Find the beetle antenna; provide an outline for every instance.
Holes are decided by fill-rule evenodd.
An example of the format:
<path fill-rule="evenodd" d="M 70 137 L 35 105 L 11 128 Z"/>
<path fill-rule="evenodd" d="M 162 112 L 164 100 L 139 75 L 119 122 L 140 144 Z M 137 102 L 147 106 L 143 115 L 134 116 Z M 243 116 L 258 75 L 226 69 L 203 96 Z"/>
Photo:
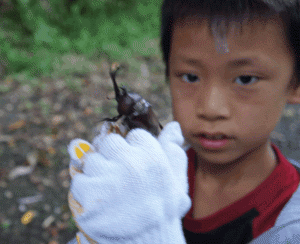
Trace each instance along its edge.
<path fill-rule="evenodd" d="M 114 62 L 111 66 L 110 71 L 110 76 L 113 82 L 114 89 L 116 97 L 115 95 L 115 99 L 118 101 L 119 101 L 120 95 L 120 90 L 116 82 L 116 79 L 115 79 L 117 72 L 120 68 L 120 65 L 118 63 Z"/>

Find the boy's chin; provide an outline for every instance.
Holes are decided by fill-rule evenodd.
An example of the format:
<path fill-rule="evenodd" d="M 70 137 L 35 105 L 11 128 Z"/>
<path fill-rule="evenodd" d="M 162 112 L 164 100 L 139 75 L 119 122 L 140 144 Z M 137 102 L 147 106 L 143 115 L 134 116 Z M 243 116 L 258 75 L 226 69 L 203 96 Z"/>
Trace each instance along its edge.
<path fill-rule="evenodd" d="M 247 158 L 251 157 L 251 149 L 249 150 L 242 150 L 239 148 L 233 148 L 227 147 L 229 148 L 213 149 L 207 149 L 197 145 L 196 147 L 192 146 L 196 152 L 197 156 L 200 160 L 211 164 L 229 166 L 235 164 L 243 163 Z"/>

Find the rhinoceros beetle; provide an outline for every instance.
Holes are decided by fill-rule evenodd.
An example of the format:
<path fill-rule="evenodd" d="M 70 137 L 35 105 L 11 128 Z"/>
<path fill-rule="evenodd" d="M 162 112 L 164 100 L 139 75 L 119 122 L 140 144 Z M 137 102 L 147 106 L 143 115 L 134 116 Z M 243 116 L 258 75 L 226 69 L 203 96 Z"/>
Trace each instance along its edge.
<path fill-rule="evenodd" d="M 112 122 L 112 126 L 111 131 L 115 131 L 125 137 L 126 134 L 131 130 L 135 128 L 140 128 L 145 129 L 151 133 L 155 136 L 158 136 L 160 132 L 163 128 L 154 112 L 153 112 L 151 104 L 148 102 L 137 93 L 129 93 L 124 86 L 119 88 L 116 81 L 116 75 L 118 71 L 121 67 L 118 63 L 113 63 L 110 68 L 110 76 L 112 80 L 114 88 L 115 94 L 115 98 L 117 102 L 117 110 L 119 115 L 113 118 L 106 118 L 102 120 Z"/>

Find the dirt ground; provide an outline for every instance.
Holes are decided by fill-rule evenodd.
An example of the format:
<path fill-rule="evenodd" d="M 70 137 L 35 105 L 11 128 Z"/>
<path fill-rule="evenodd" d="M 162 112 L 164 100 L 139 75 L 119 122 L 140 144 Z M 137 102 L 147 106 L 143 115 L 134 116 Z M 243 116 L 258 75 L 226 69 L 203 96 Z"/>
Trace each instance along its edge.
<path fill-rule="evenodd" d="M 112 83 L 108 73 L 110 63 L 104 59 L 95 64 L 97 68 L 94 72 L 86 73 L 75 72 L 66 77 L 42 78 L 39 86 L 34 87 L 24 84 L 22 85 L 8 76 L 2 83 L 9 88 L 10 92 L 2 92 L 0 98 L 0 233 L 0 244 L 12 243 L 17 244 L 65 244 L 75 236 L 76 229 L 67 204 L 67 195 L 70 184 L 70 179 L 68 170 L 69 158 L 67 151 L 67 145 L 73 138 L 80 138 L 90 141 L 95 136 L 103 118 L 116 116 L 116 101 L 106 99 L 114 97 Z M 124 68 L 117 77 L 117 81 L 131 90 L 140 94 L 150 102 L 163 125 L 172 120 L 171 101 L 168 86 L 164 80 L 164 66 L 159 59 L 141 59 L 127 60 Z M 287 156 L 300 161 L 299 139 L 300 131 L 300 106 L 288 105 L 281 121 L 272 135 L 272 139 Z"/>

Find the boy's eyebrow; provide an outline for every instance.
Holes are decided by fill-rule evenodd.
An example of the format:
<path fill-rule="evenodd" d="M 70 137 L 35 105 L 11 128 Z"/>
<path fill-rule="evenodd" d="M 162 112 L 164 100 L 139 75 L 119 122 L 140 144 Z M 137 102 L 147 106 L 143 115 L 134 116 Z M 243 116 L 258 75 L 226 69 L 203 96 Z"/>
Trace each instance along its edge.
<path fill-rule="evenodd" d="M 259 66 L 271 66 L 272 68 L 276 68 L 279 66 L 278 65 L 275 61 L 270 58 L 266 56 L 248 56 L 250 57 L 246 57 L 234 59 L 227 62 L 226 66 L 232 68 L 236 67 L 251 66 L 258 66 L 254 63 L 259 64 Z M 187 63 L 194 64 L 199 65 L 197 66 L 204 67 L 204 62 L 203 62 L 199 59 L 192 58 L 188 58 L 183 56 L 178 56 L 181 60 Z"/>

